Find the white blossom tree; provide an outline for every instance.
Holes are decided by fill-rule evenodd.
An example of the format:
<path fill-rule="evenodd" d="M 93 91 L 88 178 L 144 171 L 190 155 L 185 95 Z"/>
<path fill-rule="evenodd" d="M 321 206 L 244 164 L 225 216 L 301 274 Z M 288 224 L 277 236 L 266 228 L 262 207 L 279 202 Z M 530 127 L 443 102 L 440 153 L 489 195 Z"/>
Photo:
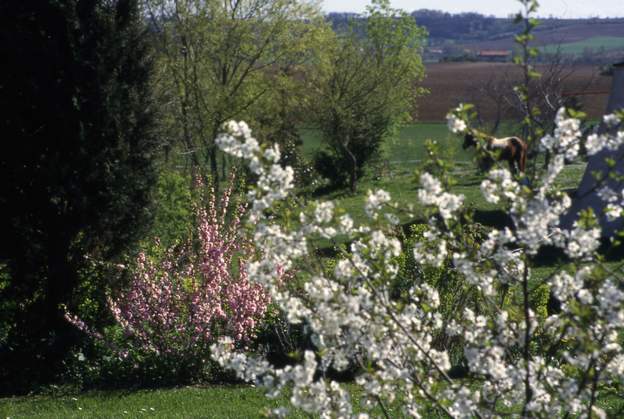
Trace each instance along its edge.
<path fill-rule="evenodd" d="M 319 202 L 310 210 L 301 210 L 296 219 L 277 218 L 267 212 L 286 199 L 293 189 L 291 168 L 279 166 L 279 148 L 261 148 L 246 124 L 230 122 L 216 141 L 224 151 L 246 160 L 259 181 L 249 196 L 252 205 L 249 227 L 254 229 L 256 247 L 263 249 L 262 257 L 248 264 L 249 278 L 264 285 L 291 323 L 304 323 L 313 336 L 315 351 L 307 351 L 298 364 L 279 369 L 256 356 L 238 352 L 227 337 L 212 348 L 214 358 L 242 378 L 267 388 L 268 397 L 289 392 L 291 406 L 322 417 L 347 417 L 390 416 L 390 409 L 398 406 L 405 415 L 424 418 L 435 413 L 450 417 L 555 416 L 607 417 L 598 404 L 599 393 L 621 395 L 620 385 L 624 384 L 624 355 L 621 337 L 624 325 L 623 267 L 602 264 L 598 255 L 600 231 L 592 214 L 585 214 L 569 231 L 559 228 L 559 218 L 570 206 L 570 198 L 556 187 L 565 162 L 578 156 L 580 138 L 579 123 L 562 109 L 557 115 L 555 131 L 540 142 L 553 156 L 544 177 L 529 186 L 519 184 L 506 169 L 494 168 L 480 186 L 486 200 L 506 207 L 513 221 L 513 228 L 492 229 L 480 244 L 468 246 L 463 232 L 466 226 L 462 196 L 446 191 L 434 176 L 423 174 L 415 197 L 430 217 L 425 232 L 413 249 L 414 260 L 422 267 L 443 267 L 460 277 L 463 285 L 478 296 L 478 303 L 450 313 L 442 313 L 440 292 L 422 276 L 412 276 L 405 296 L 395 297 L 391 291 L 400 273 L 399 257 L 403 249 L 395 229 L 401 210 L 386 191 L 369 192 L 365 206 L 368 222 L 360 226 L 332 202 Z M 319 238 L 347 241 L 348 247 L 339 258 L 332 273 L 312 262 L 313 244 Z M 533 274 L 534 258 L 543 246 L 554 246 L 565 252 L 569 261 L 545 278 Z M 362 406 L 355 406 L 348 388 L 327 377 L 328 368 L 341 370 L 355 363 L 360 367 L 356 382 L 362 393 Z M 453 362 L 449 347 L 439 343 L 441 335 L 459 342 L 468 374 L 451 377 Z M 545 312 L 536 308 L 536 291 L 545 285 L 560 304 L 558 309 Z M 611 136 L 595 137 L 590 141 L 591 153 L 623 141 L 622 132 Z M 295 292 L 276 274 L 297 264 L 296 281 L 304 285 Z M 449 115 L 449 127 L 461 132 L 467 125 L 460 110 Z M 287 415 L 287 407 L 274 410 L 274 415 Z M 621 115 L 609 115 L 606 120 L 620 122 Z M 621 209 L 622 201 L 612 200 L 612 205 Z"/>

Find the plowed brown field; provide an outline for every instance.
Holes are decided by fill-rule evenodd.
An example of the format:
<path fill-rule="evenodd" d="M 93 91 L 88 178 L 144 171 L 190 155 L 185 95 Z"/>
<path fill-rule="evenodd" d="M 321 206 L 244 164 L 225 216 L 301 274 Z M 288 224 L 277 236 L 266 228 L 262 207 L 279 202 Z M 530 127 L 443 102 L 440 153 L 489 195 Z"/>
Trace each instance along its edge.
<path fill-rule="evenodd" d="M 456 106 L 461 102 L 473 102 L 480 99 L 483 103 L 483 115 L 485 119 L 491 118 L 495 110 L 495 106 L 491 100 L 485 100 L 479 92 L 479 88 L 485 85 L 491 80 L 497 77 L 504 77 L 514 82 L 510 85 L 521 83 L 521 72 L 518 66 L 510 63 L 465 63 L 438 63 L 426 65 L 426 76 L 421 85 L 431 91 L 428 95 L 419 99 L 419 107 L 417 119 L 421 121 L 439 121 L 444 120 L 448 110 Z M 563 91 L 568 94 L 577 96 L 582 104 L 582 110 L 586 112 L 590 118 L 600 118 L 605 110 L 611 85 L 611 77 L 599 75 L 597 67 L 586 65 L 580 65 L 573 68 L 570 74 L 563 83 Z M 537 70 L 544 71 L 539 66 Z"/>

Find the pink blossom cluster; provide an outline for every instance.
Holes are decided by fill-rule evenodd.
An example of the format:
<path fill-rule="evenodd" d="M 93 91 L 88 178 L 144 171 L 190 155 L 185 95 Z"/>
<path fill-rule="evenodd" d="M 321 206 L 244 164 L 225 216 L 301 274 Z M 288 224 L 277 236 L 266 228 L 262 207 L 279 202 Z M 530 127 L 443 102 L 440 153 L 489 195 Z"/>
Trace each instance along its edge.
<path fill-rule="evenodd" d="M 243 205 L 233 209 L 230 201 L 233 181 L 218 200 L 213 189 L 204 206 L 200 205 L 196 208 L 196 225 L 192 236 L 185 245 L 163 250 L 158 240 L 154 247 L 156 256 L 149 256 L 143 252 L 138 255 L 129 287 L 116 298 L 108 298 L 110 309 L 116 321 L 127 335 L 133 339 L 143 350 L 160 354 L 182 355 L 204 350 L 220 336 L 228 335 L 237 342 L 246 341 L 252 337 L 256 326 L 266 312 L 270 298 L 261 285 L 249 281 L 244 261 L 252 256 L 253 249 L 240 227 L 240 220 L 244 210 Z M 90 333 L 86 325 L 75 316 L 67 315 L 68 320 L 76 326 L 97 338 L 96 334 Z"/>

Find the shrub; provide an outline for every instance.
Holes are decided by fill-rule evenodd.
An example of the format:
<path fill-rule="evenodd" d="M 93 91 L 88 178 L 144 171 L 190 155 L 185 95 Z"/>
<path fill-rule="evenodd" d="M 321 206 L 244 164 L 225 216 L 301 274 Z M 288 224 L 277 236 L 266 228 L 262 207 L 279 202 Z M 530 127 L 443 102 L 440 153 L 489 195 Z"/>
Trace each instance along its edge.
<path fill-rule="evenodd" d="M 118 356 L 143 365 L 142 369 L 152 369 L 158 372 L 170 371 L 169 375 L 186 382 L 200 377 L 208 362 L 209 345 L 222 335 L 232 336 L 239 343 L 248 342 L 254 335 L 256 327 L 265 314 L 270 298 L 261 285 L 249 282 L 244 262 L 253 255 L 254 250 L 241 228 L 240 219 L 245 207 L 231 203 L 232 181 L 218 202 L 213 192 L 205 201 L 205 205 L 197 205 L 195 230 L 185 243 L 165 249 L 156 239 L 149 252 L 141 252 L 132 266 L 132 276 L 129 286 L 115 297 L 109 296 L 109 308 L 124 338 L 113 336 L 119 329 L 108 329 L 108 336 L 92 331 L 78 318 L 69 314 L 65 317 L 77 327 L 103 342 L 111 338 L 119 346 L 111 348 Z"/>

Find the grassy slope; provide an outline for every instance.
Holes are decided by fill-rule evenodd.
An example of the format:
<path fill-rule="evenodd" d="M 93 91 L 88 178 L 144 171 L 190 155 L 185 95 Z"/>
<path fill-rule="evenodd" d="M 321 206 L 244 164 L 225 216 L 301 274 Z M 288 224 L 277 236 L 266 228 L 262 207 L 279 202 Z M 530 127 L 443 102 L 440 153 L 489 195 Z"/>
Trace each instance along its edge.
<path fill-rule="evenodd" d="M 398 138 L 393 140 L 389 140 L 384 146 L 384 151 L 388 160 L 393 161 L 410 161 L 416 159 L 421 159 L 424 153 L 424 141 L 427 139 L 435 139 L 440 143 L 441 147 L 450 149 L 455 153 L 461 150 L 461 141 L 458 136 L 451 135 L 444 123 L 420 123 L 419 124 L 407 125 L 400 130 Z M 317 129 L 307 128 L 301 131 L 303 142 L 303 153 L 310 158 L 321 146 L 321 134 Z M 469 156 L 465 153 L 461 153 L 460 160 L 464 160 Z"/>
<path fill-rule="evenodd" d="M 502 227 L 506 221 L 506 215 L 500 206 L 488 203 L 482 197 L 479 186 L 483 177 L 477 173 L 473 160 L 474 150 L 462 150 L 462 139 L 450 133 L 445 124 L 435 123 L 424 123 L 404 127 L 397 138 L 384 145 L 384 159 L 389 163 L 383 170 L 375 169 L 359 183 L 359 192 L 354 195 L 342 190 L 318 198 L 335 200 L 338 206 L 344 208 L 358 221 L 366 222 L 366 217 L 363 207 L 367 190 L 384 189 L 390 193 L 394 201 L 399 203 L 400 208 L 406 208 L 410 205 L 414 205 L 416 209 L 414 219 L 402 218 L 403 222 L 419 222 L 418 211 L 414 171 L 421 163 L 425 153 L 424 142 L 428 138 L 436 139 L 445 153 L 443 157 L 455 162 L 453 171 L 457 182 L 452 191 L 464 195 L 466 204 L 475 210 L 475 219 L 485 225 Z M 576 188 L 585 170 L 585 163 L 577 163 L 566 166 L 558 181 L 561 188 L 568 189 Z M 319 132 L 309 129 L 303 132 L 305 153 L 310 156 L 321 146 Z M 546 278 L 561 267 L 556 260 L 540 262 L 533 272 L 535 280 Z M 501 129 L 501 135 L 511 134 L 510 127 Z"/>

